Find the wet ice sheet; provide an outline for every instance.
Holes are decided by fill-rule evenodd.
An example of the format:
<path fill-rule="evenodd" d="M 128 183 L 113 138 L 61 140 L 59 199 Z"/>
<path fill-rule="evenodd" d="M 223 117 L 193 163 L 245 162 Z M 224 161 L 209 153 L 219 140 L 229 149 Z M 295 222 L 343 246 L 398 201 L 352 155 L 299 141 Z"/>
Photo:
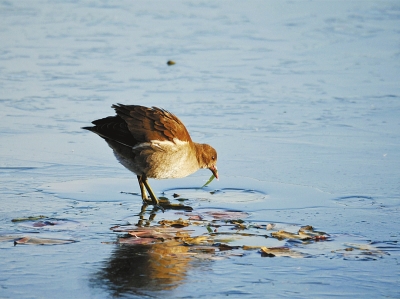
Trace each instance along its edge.
<path fill-rule="evenodd" d="M 185 184 L 172 189 L 170 185 L 177 181 L 162 181 L 155 185 L 159 193 L 173 201 L 173 194 L 178 193 L 187 199 L 195 211 L 189 213 L 172 211 L 157 214 L 147 225 L 154 226 L 161 220 L 190 217 L 197 213 L 207 218 L 227 208 L 237 210 L 247 209 L 248 215 L 238 214 L 249 226 L 260 225 L 262 228 L 252 228 L 242 233 L 260 233 L 260 237 L 243 236 L 238 238 L 237 234 L 217 237 L 216 241 L 227 242 L 231 246 L 238 246 L 242 249 L 220 252 L 216 254 L 194 253 L 192 248 L 172 245 L 164 242 L 148 245 L 136 245 L 138 236 L 120 240 L 120 244 L 106 260 L 99 271 L 95 273 L 91 281 L 94 287 L 133 295 L 154 294 L 164 294 L 165 290 L 180 292 L 185 289 L 185 281 L 193 279 L 213 262 L 213 271 L 221 271 L 219 266 L 227 258 L 233 263 L 226 267 L 234 267 L 240 275 L 236 275 L 226 269 L 223 272 L 241 281 L 259 281 L 259 287 L 254 288 L 252 284 L 242 286 L 241 291 L 232 288 L 219 290 L 218 294 L 257 295 L 264 291 L 266 281 L 276 281 L 277 271 L 266 278 L 259 266 L 266 265 L 258 250 L 242 251 L 243 246 L 287 246 L 307 258 L 307 263 L 297 263 L 297 274 L 286 273 L 286 278 L 304 274 L 310 271 L 324 271 L 325 267 L 336 269 L 349 266 L 344 261 L 368 262 L 391 259 L 398 255 L 399 249 L 395 242 L 380 240 L 380 226 L 368 231 L 368 238 L 361 232 L 356 232 L 354 227 L 349 227 L 353 209 L 345 210 L 342 206 L 344 198 L 337 199 L 314 188 L 269 183 L 247 178 L 226 178 L 226 183 L 219 182 L 214 184 L 216 188 L 199 189 L 192 186 L 199 180 L 195 178 L 185 180 Z M 126 218 L 119 220 L 123 224 L 132 224 L 127 227 L 123 226 L 116 231 L 122 232 L 137 229 L 140 196 L 121 192 L 119 188 L 125 188 L 130 180 L 98 180 L 92 179 L 83 184 L 77 184 L 74 191 L 74 182 L 57 183 L 42 192 L 58 191 L 57 196 L 70 198 L 83 204 L 88 202 L 82 185 L 92 193 L 93 199 L 101 202 L 112 194 L 120 194 L 119 215 L 127 214 Z M 281 241 L 266 239 L 262 235 L 272 235 L 265 228 L 268 223 L 276 223 L 273 232 L 281 230 L 292 232 L 299 230 L 299 225 L 314 224 L 330 233 L 329 240 L 320 242 Z M 308 278 L 299 285 L 317 285 L 311 290 L 307 288 L 307 293 L 319 296 L 325 294 L 323 286 L 327 287 L 335 283 L 344 283 L 333 275 L 325 277 L 312 278 L 308 273 Z M 364 209 L 358 210 L 358 216 L 368 220 L 370 210 L 377 211 L 375 206 L 364 205 Z M 286 206 L 278 197 L 298 198 L 303 205 Z M 365 292 L 368 288 L 365 283 L 366 277 L 360 276 L 355 284 Z M 246 198 L 247 194 L 263 200 L 246 203 L 238 199 Z M 206 229 L 200 225 L 196 227 L 194 235 L 206 235 Z M 243 265 L 257 267 L 251 271 L 252 275 L 241 270 Z M 105 184 L 109 187 L 107 193 L 96 187 Z M 219 232 L 230 231 L 229 226 L 217 228 Z M 140 266 L 131 268 L 126 265 L 127 260 Z M 342 295 L 356 294 L 350 289 L 342 291 Z M 348 220 L 336 222 L 332 214 Z M 223 184 L 233 185 L 237 188 L 226 189 Z M 284 259 L 283 264 L 296 267 Z M 241 184 L 251 189 L 240 189 Z M 157 262 L 158 257 L 162 257 L 163 263 Z M 232 198 L 231 202 L 226 202 L 226 197 Z M 221 278 L 213 278 L 213 284 Z M 331 260 L 342 261 L 332 264 Z M 262 204 L 255 209 L 254 204 Z M 148 270 L 144 274 L 142 268 Z M 318 260 L 317 265 L 312 261 Z M 208 277 L 213 275 L 207 272 Z M 65 190 L 69 192 L 66 197 Z"/>
<path fill-rule="evenodd" d="M 273 297 L 328 297 L 334 295 L 349 297 L 398 297 L 399 177 L 399 72 L 398 37 L 399 5 L 396 1 L 307 3 L 286 1 L 221 2 L 136 2 L 122 1 L 118 3 L 27 1 L 12 2 L 2 1 L 0 5 L 1 22 L 0 81 L 1 150 L 0 160 L 1 224 L 4 233 L 39 233 L 11 222 L 12 218 L 36 215 L 81 222 L 83 227 L 62 233 L 79 242 L 63 246 L 13 246 L 12 242 L 0 242 L 2 253 L 0 280 L 4 297 L 81 297 L 108 297 L 115 294 L 133 297 L 154 296 L 172 297 L 200 295 L 208 296 L 259 297 L 267 292 Z M 135 217 L 140 200 L 118 192 L 138 192 L 134 178 L 119 166 L 102 140 L 80 130 L 92 120 L 112 114 L 110 106 L 116 102 L 161 106 L 177 114 L 185 122 L 195 141 L 210 143 L 218 149 L 222 188 L 237 188 L 238 180 L 231 177 L 250 177 L 244 184 L 252 185 L 251 180 L 267 182 L 261 200 L 250 200 L 247 206 L 238 199 L 230 205 L 252 212 L 249 221 L 269 221 L 277 223 L 311 224 L 323 230 L 349 236 L 348 244 L 357 239 L 374 242 L 392 254 L 373 262 L 355 262 L 342 259 L 316 258 L 305 261 L 262 259 L 255 255 L 187 266 L 186 272 L 176 272 L 182 278 L 177 288 L 154 292 L 151 288 L 136 292 L 119 287 L 111 277 L 107 285 L 96 274 L 119 256 L 124 266 L 127 257 L 139 262 L 134 253 L 101 242 L 115 242 L 115 234 L 108 229 Z M 229 206 L 229 194 L 219 192 L 220 200 L 196 200 L 192 191 L 188 195 L 191 205 Z M 153 184 L 158 192 L 195 186 L 190 179 Z M 199 172 L 196 177 L 202 184 L 209 177 L 209 173 Z M 111 182 L 108 188 L 97 189 L 102 178 Z M 44 192 L 46 186 L 53 186 L 58 192 Z M 170 58 L 177 62 L 171 68 L 165 64 Z M 150 287 L 158 284 L 145 280 Z M 246 191 L 251 186 L 239 186 Z"/>

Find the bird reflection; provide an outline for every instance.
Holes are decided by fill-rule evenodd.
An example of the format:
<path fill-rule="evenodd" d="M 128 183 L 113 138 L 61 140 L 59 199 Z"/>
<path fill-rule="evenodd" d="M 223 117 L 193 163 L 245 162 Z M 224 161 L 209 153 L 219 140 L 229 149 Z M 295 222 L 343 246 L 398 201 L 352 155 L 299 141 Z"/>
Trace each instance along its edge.
<path fill-rule="evenodd" d="M 141 212 L 139 214 L 139 220 L 137 224 L 138 227 L 146 226 L 147 228 L 153 222 L 156 216 L 158 208 L 156 207 L 151 210 L 150 215 L 147 220 L 146 217 L 146 209 L 148 206 L 148 204 L 144 202 L 141 208 Z"/>
<path fill-rule="evenodd" d="M 188 270 L 191 257 L 184 253 L 188 251 L 188 247 L 182 246 L 174 246 L 174 240 L 166 244 L 162 243 L 151 245 L 120 245 L 116 247 L 109 259 L 105 263 L 103 267 L 96 275 L 97 285 L 105 286 L 117 296 L 126 293 L 146 294 L 148 292 L 174 289 L 182 283 Z"/>
<path fill-rule="evenodd" d="M 151 293 L 155 291 L 169 290 L 173 289 L 182 284 L 191 266 L 193 255 L 189 253 L 190 246 L 184 246 L 173 238 L 164 241 L 158 240 L 149 244 L 138 244 L 134 242 L 130 243 L 129 240 L 138 240 L 133 237 L 125 238 L 120 236 L 118 243 L 111 255 L 104 263 L 102 267 L 95 275 L 91 281 L 93 287 L 105 288 L 112 292 L 113 296 L 121 296 L 128 293 L 143 296 Z M 137 226 L 142 227 L 146 227 L 151 230 L 151 224 L 156 214 L 153 210 L 146 220 L 146 206 L 143 206 L 139 215 Z"/>

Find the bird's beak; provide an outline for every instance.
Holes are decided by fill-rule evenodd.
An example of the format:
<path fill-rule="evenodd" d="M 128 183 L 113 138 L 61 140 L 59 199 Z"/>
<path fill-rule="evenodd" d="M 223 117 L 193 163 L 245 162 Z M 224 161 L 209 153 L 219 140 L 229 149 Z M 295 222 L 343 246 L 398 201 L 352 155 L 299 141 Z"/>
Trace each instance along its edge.
<path fill-rule="evenodd" d="M 209 168 L 210 170 L 218 181 L 219 178 L 218 175 L 218 171 L 216 166 L 212 166 Z"/>

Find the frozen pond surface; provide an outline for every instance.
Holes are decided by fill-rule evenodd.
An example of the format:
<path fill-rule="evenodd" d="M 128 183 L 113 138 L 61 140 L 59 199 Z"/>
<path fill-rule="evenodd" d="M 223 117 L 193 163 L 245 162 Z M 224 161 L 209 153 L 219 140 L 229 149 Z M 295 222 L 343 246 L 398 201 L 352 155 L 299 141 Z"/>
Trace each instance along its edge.
<path fill-rule="evenodd" d="M 235 298 L 305 298 L 345 297 L 350 298 L 400 298 L 400 247 L 399 243 L 400 167 L 400 3 L 396 1 L 168 1 L 0 1 L 0 153 L 0 298 L 154 298 L 215 298 L 228 296 Z M 153 220 L 149 209 L 144 215 L 151 228 L 158 225 L 157 221 L 204 216 L 204 223 L 220 225 L 219 232 L 224 229 L 224 220 L 212 217 L 234 215 L 243 219 L 246 233 L 235 233 L 230 240 L 213 236 L 213 243 L 229 243 L 232 248 L 214 253 L 192 252 L 190 245 L 169 247 L 162 243 L 139 245 L 122 243 L 135 241 L 113 228 L 138 223 L 141 203 L 136 178 L 118 164 L 105 142 L 93 134 L 79 129 L 95 119 L 113 114 L 110 105 L 118 102 L 162 107 L 178 115 L 186 125 L 194 140 L 211 144 L 218 150 L 220 181 L 214 181 L 205 189 L 198 189 L 209 177 L 209 171 L 201 171 L 185 179 L 150 182 L 156 192 L 174 201 L 173 194 L 180 193 L 192 212 L 173 210 L 157 214 Z M 271 235 L 280 229 L 294 233 L 307 224 L 330 235 L 322 241 L 281 240 Z M 303 258 L 263 256 L 259 250 L 244 250 L 245 246 L 283 247 L 301 254 Z M 189 226 L 197 236 L 207 235 L 208 225 Z M 168 59 L 177 63 L 167 67 Z"/>

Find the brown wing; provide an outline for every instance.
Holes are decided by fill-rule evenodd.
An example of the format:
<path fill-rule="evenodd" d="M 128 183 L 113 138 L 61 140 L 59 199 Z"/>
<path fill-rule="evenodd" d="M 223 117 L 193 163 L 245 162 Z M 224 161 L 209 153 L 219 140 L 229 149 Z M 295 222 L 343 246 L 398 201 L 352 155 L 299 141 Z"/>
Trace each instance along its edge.
<path fill-rule="evenodd" d="M 171 141 L 176 138 L 182 141 L 192 142 L 190 136 L 184 124 L 173 114 L 165 110 L 155 107 L 150 108 L 136 105 L 126 105 L 118 104 L 111 106 L 115 109 L 117 116 L 124 120 L 131 135 L 137 143 L 146 142 L 153 140 L 158 140 L 162 141 L 166 140 Z"/>

